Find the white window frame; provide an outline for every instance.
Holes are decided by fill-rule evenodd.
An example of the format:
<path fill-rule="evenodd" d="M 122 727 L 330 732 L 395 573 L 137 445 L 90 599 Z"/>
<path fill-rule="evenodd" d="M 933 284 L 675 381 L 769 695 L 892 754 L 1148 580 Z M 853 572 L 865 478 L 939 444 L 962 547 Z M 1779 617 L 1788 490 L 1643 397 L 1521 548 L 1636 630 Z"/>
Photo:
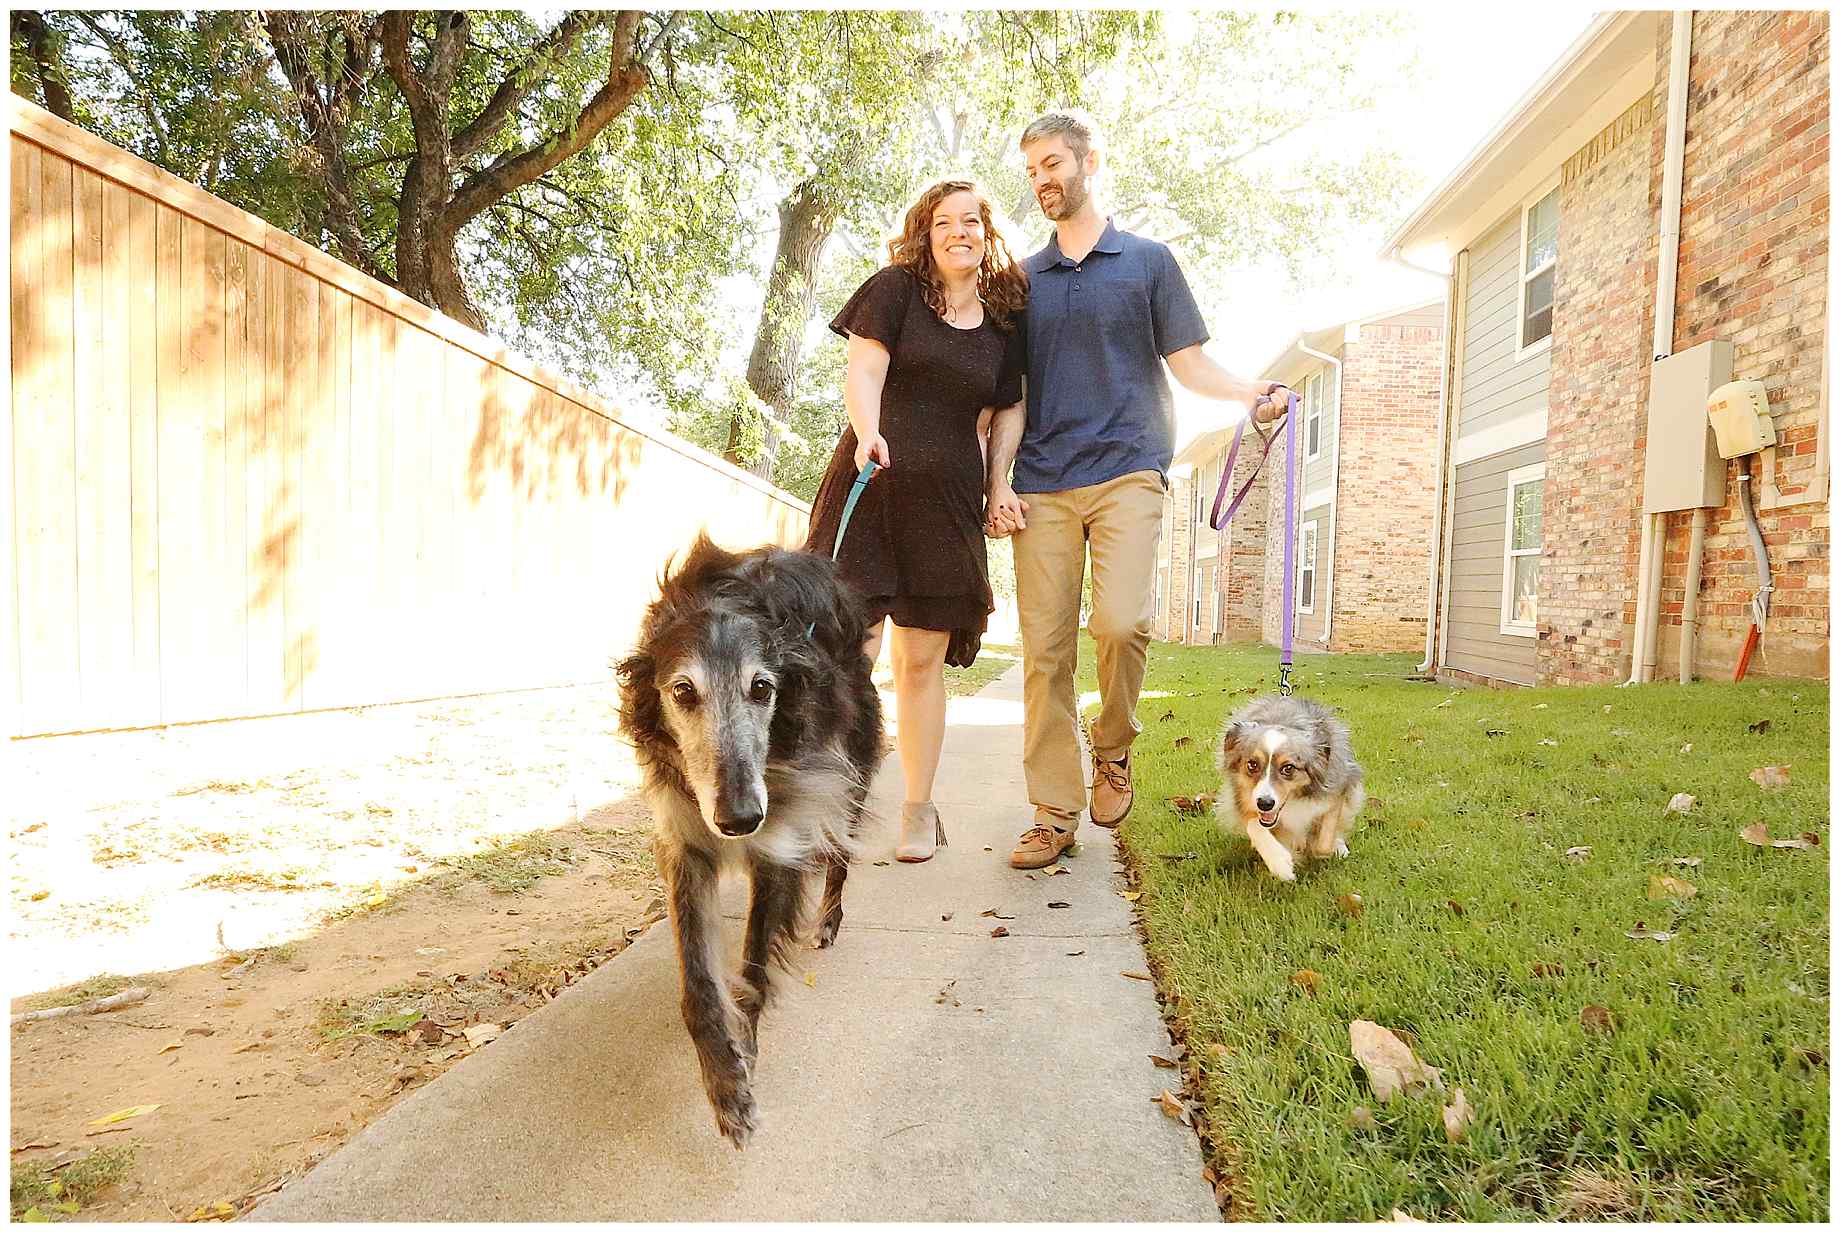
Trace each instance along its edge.
<path fill-rule="evenodd" d="M 1324 434 L 1323 430 L 1324 408 L 1323 379 L 1320 371 L 1306 378 L 1304 407 L 1305 415 L 1304 431 L 1305 461 L 1312 462 L 1320 459 L 1323 455 Z M 1312 447 L 1311 428 L 1314 427 L 1314 443 Z"/>
<path fill-rule="evenodd" d="M 1537 637 L 1537 624 L 1512 620 L 1513 578 L 1513 561 L 1528 556 L 1543 557 L 1544 539 L 1544 505 L 1542 492 L 1542 527 L 1541 544 L 1533 548 L 1515 550 L 1513 546 L 1514 497 L 1516 488 L 1531 483 L 1543 483 L 1547 465 L 1543 462 L 1518 468 L 1508 473 L 1504 498 L 1504 529 L 1500 618 L 1500 633 L 1520 637 Z"/>
<path fill-rule="evenodd" d="M 1556 269 L 1558 250 L 1556 242 L 1552 260 L 1531 271 L 1526 270 L 1528 227 L 1531 209 L 1559 188 L 1559 178 L 1555 176 L 1522 203 L 1520 214 L 1519 239 L 1516 252 L 1516 266 L 1518 271 L 1516 313 L 1516 363 L 1522 361 L 1550 348 L 1554 332 L 1550 330 L 1545 337 L 1530 344 L 1524 341 L 1527 322 L 1526 295 L 1528 283 L 1545 272 Z M 1556 276 L 1555 272 L 1555 316 L 1554 325 L 1556 330 Z"/>
<path fill-rule="evenodd" d="M 1318 581 L 1316 554 L 1319 537 L 1320 519 L 1312 519 L 1303 523 L 1299 532 L 1299 540 L 1296 591 L 1298 602 L 1297 612 L 1302 615 L 1313 615 Z M 1303 576 L 1306 571 L 1311 575 L 1310 601 L 1307 605 L 1303 603 L 1304 588 L 1302 584 Z"/>

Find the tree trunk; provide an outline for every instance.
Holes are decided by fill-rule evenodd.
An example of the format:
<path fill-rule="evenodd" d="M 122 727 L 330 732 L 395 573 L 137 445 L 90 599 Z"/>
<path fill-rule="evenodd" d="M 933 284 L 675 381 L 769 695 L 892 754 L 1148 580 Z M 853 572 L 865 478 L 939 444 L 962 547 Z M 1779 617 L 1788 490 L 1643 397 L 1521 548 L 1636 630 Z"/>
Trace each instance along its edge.
<path fill-rule="evenodd" d="M 40 11 L 18 10 L 10 14 L 10 39 L 16 45 L 23 44 L 23 50 L 31 57 L 42 92 L 46 109 L 65 121 L 74 122 L 74 114 L 58 38 L 47 26 Z"/>
<path fill-rule="evenodd" d="M 822 249 L 836 224 L 840 210 L 826 186 L 813 179 L 800 184 L 779 206 L 780 229 L 762 312 L 746 373 L 749 386 L 768 407 L 780 428 L 788 425 L 797 390 L 798 367 L 805 329 L 816 308 L 815 281 Z M 769 425 L 761 452 L 749 470 L 763 478 L 770 478 L 778 447 L 778 436 Z M 732 425 L 725 457 L 739 465 L 738 451 L 742 427 L 738 417 Z"/>

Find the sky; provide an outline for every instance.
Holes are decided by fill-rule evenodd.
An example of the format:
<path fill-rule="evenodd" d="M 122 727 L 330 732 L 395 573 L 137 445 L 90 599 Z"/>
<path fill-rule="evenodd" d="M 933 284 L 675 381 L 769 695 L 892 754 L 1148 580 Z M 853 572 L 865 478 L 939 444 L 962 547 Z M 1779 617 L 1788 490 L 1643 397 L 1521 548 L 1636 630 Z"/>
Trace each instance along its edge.
<path fill-rule="evenodd" d="M 1344 138 L 1351 146 L 1388 137 L 1421 178 L 1421 187 L 1405 207 L 1407 212 L 1439 185 L 1495 126 L 1590 24 L 1594 10 L 1550 3 L 1540 8 L 1547 20 L 1522 22 L 1505 36 L 1500 11 L 1488 6 L 1420 11 L 1416 19 L 1421 71 L 1390 90 L 1372 113 L 1343 123 Z M 1393 227 L 1387 225 L 1356 238 L 1333 257 L 1345 273 L 1340 285 L 1279 302 L 1249 295 L 1203 305 L 1212 337 L 1207 352 L 1231 371 L 1251 378 L 1305 329 L 1318 329 L 1385 309 L 1440 297 L 1443 283 L 1380 261 L 1376 254 Z M 1190 395 L 1172 382 L 1176 391 L 1178 448 L 1199 434 L 1237 421 L 1239 408 Z"/>

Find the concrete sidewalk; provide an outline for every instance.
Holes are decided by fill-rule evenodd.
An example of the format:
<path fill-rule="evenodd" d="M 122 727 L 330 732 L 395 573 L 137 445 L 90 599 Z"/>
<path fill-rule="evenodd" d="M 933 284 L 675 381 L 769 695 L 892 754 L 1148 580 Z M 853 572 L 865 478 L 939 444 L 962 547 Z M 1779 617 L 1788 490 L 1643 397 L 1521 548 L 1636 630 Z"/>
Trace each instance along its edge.
<path fill-rule="evenodd" d="M 937 798 L 951 841 L 932 862 L 912 867 L 890 859 L 901 781 L 892 756 L 878 781 L 865 855 L 848 882 L 844 927 L 834 950 L 800 952 L 801 974 L 779 977 L 781 996 L 762 1021 L 755 1089 L 762 1125 L 743 1154 L 717 1135 L 681 1018 L 672 936 L 667 922 L 482 1051 L 402 1102 L 329 1159 L 250 1214 L 253 1220 L 928 1220 L 1057 1221 L 1218 1220 L 1193 1131 L 1167 1118 L 1152 1099 L 1174 1076 L 1145 1057 L 1170 1048 L 1149 984 L 1119 975 L 1146 966 L 1123 899 L 1113 836 L 1089 825 L 1064 877 L 1011 871 L 1006 856 L 1028 815 L 1020 768 L 1020 672 L 1013 670 L 976 697 L 952 701 Z M 732 942 L 739 947 L 741 887 L 726 892 Z"/>

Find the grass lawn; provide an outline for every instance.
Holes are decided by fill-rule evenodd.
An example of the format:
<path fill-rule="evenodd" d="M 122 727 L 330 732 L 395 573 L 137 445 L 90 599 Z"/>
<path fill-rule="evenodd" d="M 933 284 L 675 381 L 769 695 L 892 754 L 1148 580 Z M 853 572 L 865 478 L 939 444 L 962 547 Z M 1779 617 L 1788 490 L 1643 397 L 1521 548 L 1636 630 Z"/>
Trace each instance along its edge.
<path fill-rule="evenodd" d="M 1140 714 L 1137 806 L 1122 830 L 1162 996 L 1175 1002 L 1235 1217 L 1367 1221 L 1399 1209 L 1419 1219 L 1512 1220 L 1578 1218 L 1825 1220 L 1828 1216 L 1828 688 L 1824 683 L 1771 681 L 1493 691 L 1405 681 L 1417 657 L 1299 657 L 1299 691 L 1341 709 L 1366 770 L 1370 802 L 1350 840 L 1351 859 L 1306 868 L 1289 887 L 1265 875 L 1243 838 L 1226 839 L 1209 816 L 1178 815 L 1165 798 L 1216 790 L 1213 739 L 1229 709 L 1276 685 L 1276 651 L 1258 646 L 1188 648 L 1154 644 Z M 1350 1051 L 1348 1022 L 1368 1018 L 1401 1034 L 1475 1110 L 1464 1141 L 1448 1143 L 1437 1096 L 1377 1102 Z M 1775 838 L 1812 830 L 1822 843 L 1809 851 L 1760 848 L 1739 840 L 1738 830 L 1761 820 Z M 1649 897 L 1655 876 L 1679 876 L 1698 890 L 1693 898 Z M 1790 785 L 1766 793 L 1748 775 L 1762 765 L 1788 765 Z M 1607 1008 L 1615 1030 L 1590 1034 L 1579 1016 L 1586 1006 Z M 1091 643 L 1083 642 L 1081 690 L 1093 689 Z M 1626 937 L 1640 924 L 1675 935 L 1669 942 Z M 1664 811 L 1675 792 L 1698 798 L 1687 815 Z M 1313 994 L 1291 978 L 1306 968 L 1320 977 Z M 1371 1129 L 1350 1124 L 1357 1105 L 1372 1110 Z M 1350 892 L 1364 901 L 1357 917 L 1337 903 Z"/>

